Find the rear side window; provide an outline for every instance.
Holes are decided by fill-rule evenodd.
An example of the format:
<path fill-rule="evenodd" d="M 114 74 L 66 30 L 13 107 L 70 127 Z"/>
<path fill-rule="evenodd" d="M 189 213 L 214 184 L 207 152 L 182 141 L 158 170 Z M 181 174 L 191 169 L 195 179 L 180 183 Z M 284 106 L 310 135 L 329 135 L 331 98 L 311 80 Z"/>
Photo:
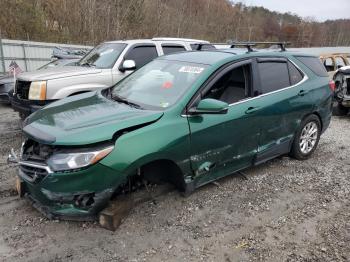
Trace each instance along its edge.
<path fill-rule="evenodd" d="M 136 67 L 137 69 L 141 67 L 151 61 L 155 58 L 158 57 L 158 54 L 155 46 L 136 46 L 125 56 L 124 60 L 134 60 L 136 65 Z"/>
<path fill-rule="evenodd" d="M 176 45 L 162 45 L 162 47 L 164 55 L 165 55 L 173 53 L 186 51 L 185 47 L 184 46 Z"/>
<path fill-rule="evenodd" d="M 325 67 L 327 72 L 330 72 L 335 70 L 334 67 L 335 69 L 334 63 L 332 58 L 329 57 L 325 59 L 323 63 Z"/>
<path fill-rule="evenodd" d="M 296 68 L 295 65 L 290 62 L 288 62 L 289 69 L 290 81 L 291 85 L 294 85 L 298 83 L 303 79 L 303 74 L 299 71 L 300 70 Z"/>
<path fill-rule="evenodd" d="M 316 75 L 324 77 L 328 77 L 328 74 L 325 68 L 319 59 L 316 57 L 297 56 L 296 58 L 300 61 L 315 73 Z"/>
<path fill-rule="evenodd" d="M 340 68 L 346 65 L 346 64 L 343 58 L 341 57 L 336 57 L 336 62 L 337 68 Z"/>
<path fill-rule="evenodd" d="M 271 92 L 290 86 L 290 84 L 288 66 L 286 62 L 259 62 L 258 65 L 259 75 L 260 73 L 261 93 L 263 94 Z"/>

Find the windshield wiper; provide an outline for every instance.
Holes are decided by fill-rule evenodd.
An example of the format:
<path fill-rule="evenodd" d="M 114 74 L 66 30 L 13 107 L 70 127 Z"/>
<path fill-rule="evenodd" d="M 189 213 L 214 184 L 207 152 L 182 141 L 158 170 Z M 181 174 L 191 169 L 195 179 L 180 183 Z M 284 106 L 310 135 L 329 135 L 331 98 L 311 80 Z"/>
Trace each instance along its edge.
<path fill-rule="evenodd" d="M 117 95 L 115 95 L 111 94 L 111 99 L 112 99 L 120 103 L 123 103 L 135 108 L 140 109 L 144 109 L 141 106 L 135 103 L 131 102 L 124 98 Z"/>

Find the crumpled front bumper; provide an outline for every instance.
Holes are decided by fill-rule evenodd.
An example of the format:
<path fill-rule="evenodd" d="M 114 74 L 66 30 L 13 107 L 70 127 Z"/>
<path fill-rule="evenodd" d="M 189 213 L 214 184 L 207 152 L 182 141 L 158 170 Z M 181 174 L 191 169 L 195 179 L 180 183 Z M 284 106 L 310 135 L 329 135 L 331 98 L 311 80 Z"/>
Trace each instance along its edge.
<path fill-rule="evenodd" d="M 30 200 L 33 206 L 50 219 L 76 220 L 83 221 L 87 221 L 96 219 L 97 215 L 108 203 L 114 192 L 117 187 L 125 182 L 125 177 L 114 170 L 99 163 L 81 170 L 69 172 L 48 172 L 47 175 L 30 176 L 25 173 L 27 162 L 22 161 L 18 161 L 19 167 L 17 175 L 21 181 L 21 190 L 24 196 Z M 14 155 L 9 155 L 9 162 L 14 162 Z"/>

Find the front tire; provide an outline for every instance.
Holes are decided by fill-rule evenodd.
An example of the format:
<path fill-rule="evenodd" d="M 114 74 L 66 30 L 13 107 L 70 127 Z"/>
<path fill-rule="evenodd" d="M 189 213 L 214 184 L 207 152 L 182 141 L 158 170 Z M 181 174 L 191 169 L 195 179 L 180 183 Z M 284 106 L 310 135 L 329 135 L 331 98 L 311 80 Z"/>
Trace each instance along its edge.
<path fill-rule="evenodd" d="M 309 158 L 313 153 L 317 147 L 320 138 L 321 132 L 321 123 L 319 119 L 316 115 L 311 115 L 302 121 L 299 129 L 295 135 L 294 139 L 290 153 L 290 156 L 299 160 L 304 160 Z"/>

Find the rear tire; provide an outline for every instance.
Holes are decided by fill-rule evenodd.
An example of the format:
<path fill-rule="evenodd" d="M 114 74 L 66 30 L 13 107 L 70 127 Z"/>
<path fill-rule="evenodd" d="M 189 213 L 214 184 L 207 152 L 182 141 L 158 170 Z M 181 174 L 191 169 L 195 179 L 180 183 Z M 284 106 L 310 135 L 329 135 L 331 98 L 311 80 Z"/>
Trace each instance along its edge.
<path fill-rule="evenodd" d="M 321 123 L 319 119 L 316 115 L 311 115 L 303 120 L 298 130 L 295 135 L 290 153 L 290 156 L 299 160 L 304 160 L 309 158 L 313 153 L 317 147 L 320 138 L 321 130 Z"/>
<path fill-rule="evenodd" d="M 338 116 L 344 116 L 348 114 L 349 110 L 349 108 L 345 107 L 341 104 L 338 102 L 336 106 L 333 109 L 333 115 Z"/>

